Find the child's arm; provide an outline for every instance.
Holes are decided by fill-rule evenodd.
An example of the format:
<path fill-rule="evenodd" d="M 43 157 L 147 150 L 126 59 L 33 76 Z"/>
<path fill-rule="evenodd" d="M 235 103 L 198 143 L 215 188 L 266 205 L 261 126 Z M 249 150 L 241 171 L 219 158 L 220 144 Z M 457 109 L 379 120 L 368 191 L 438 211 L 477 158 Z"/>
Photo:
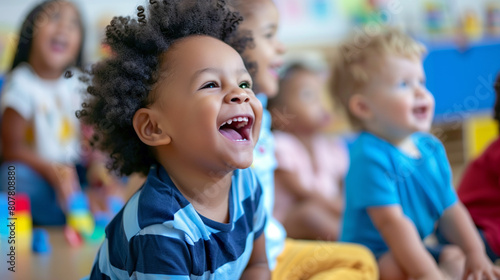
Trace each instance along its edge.
<path fill-rule="evenodd" d="M 288 171 L 277 169 L 275 172 L 275 180 L 281 182 L 284 187 L 299 200 L 312 199 L 316 201 L 324 207 L 328 209 L 332 212 L 338 215 L 342 214 L 342 205 L 339 203 L 335 203 L 335 200 L 327 198 L 314 191 L 309 190 L 304 187 L 300 182 L 299 176 L 295 173 Z"/>
<path fill-rule="evenodd" d="M 254 279 L 271 279 L 271 276 L 268 263 L 266 254 L 265 241 L 265 236 L 262 232 L 261 236 L 254 241 L 254 245 L 251 257 L 246 268 L 241 277 L 242 280 L 247 279 L 253 280 Z"/>
<path fill-rule="evenodd" d="M 3 156 L 5 161 L 16 161 L 25 163 L 38 173 L 52 186 L 53 186 L 57 194 L 65 201 L 71 194 L 74 190 L 72 184 L 66 184 L 64 179 L 59 175 L 58 170 L 53 164 L 42 159 L 25 144 L 24 138 L 28 125 L 27 121 L 18 113 L 14 110 L 10 108 L 7 108 L 3 115 L 1 134 Z"/>
<path fill-rule="evenodd" d="M 500 279 L 500 268 L 492 266 L 493 265 L 486 255 L 484 246 L 471 218 L 463 204 L 458 202 L 445 211 L 439 221 L 441 230 L 444 236 L 451 242 L 458 245 L 464 252 L 466 256 L 466 262 L 464 278 L 465 280 L 470 274 L 476 279 L 483 279 L 483 277 L 487 277 L 487 279 Z"/>
<path fill-rule="evenodd" d="M 398 264 L 410 279 L 432 279 L 434 280 L 442 278 L 441 274 L 437 265 L 425 248 L 412 221 L 405 216 L 400 206 L 392 205 L 394 206 L 373 207 L 368 209 L 368 213 L 377 229 L 378 229 Z"/>

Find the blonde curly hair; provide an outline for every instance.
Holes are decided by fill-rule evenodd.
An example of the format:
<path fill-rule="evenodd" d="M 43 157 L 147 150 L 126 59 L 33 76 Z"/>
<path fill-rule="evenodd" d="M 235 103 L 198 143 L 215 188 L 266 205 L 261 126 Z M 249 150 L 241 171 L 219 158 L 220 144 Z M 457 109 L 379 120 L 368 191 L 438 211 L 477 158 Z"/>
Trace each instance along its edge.
<path fill-rule="evenodd" d="M 343 106 L 348 115 L 351 125 L 355 128 L 359 128 L 361 124 L 359 120 L 349 111 L 349 101 L 351 97 L 365 87 L 374 71 L 380 71 L 381 69 L 377 67 L 387 55 L 391 55 L 400 56 L 411 59 L 421 59 L 426 51 L 425 47 L 400 30 L 388 27 L 383 27 L 375 34 L 370 34 L 366 33 L 353 35 L 334 49 L 334 59 L 331 72 L 330 87 L 330 91 L 334 99 Z"/>

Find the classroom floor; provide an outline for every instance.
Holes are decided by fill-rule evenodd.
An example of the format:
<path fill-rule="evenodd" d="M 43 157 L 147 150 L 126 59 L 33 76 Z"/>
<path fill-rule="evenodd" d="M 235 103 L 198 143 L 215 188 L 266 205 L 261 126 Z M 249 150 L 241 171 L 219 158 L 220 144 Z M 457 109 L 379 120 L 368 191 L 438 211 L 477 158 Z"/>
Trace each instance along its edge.
<path fill-rule="evenodd" d="M 9 272 L 6 253 L 9 248 L 5 248 L 5 241 L 1 245 L 2 248 L 0 258 L 0 279 L 5 280 L 76 280 L 89 275 L 97 252 L 101 243 L 96 243 L 92 244 L 86 243 L 79 247 L 75 248 L 69 246 L 64 236 L 63 227 L 46 227 L 49 234 L 51 249 L 51 253 L 41 254 L 33 253 L 30 248 L 16 249 L 15 272 Z"/>

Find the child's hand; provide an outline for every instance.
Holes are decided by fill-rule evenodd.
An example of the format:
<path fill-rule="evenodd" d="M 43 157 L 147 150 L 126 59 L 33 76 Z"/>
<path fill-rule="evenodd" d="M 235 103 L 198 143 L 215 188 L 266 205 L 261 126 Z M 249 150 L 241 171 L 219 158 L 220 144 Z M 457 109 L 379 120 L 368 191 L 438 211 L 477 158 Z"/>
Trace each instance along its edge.
<path fill-rule="evenodd" d="M 68 199 L 74 192 L 80 189 L 80 185 L 79 184 L 77 175 L 76 170 L 74 167 L 63 165 L 58 164 L 54 164 L 53 167 L 58 179 L 54 187 L 57 197 L 61 206 L 64 211 L 66 211 Z"/>
<path fill-rule="evenodd" d="M 484 280 L 482 279 L 495 280 L 500 279 L 500 268 L 493 265 L 493 263 L 488 259 L 484 253 L 478 252 L 480 253 L 468 254 L 466 257 L 465 271 L 464 275 L 463 280 Z"/>
<path fill-rule="evenodd" d="M 123 200 L 125 187 L 120 180 L 107 169 L 103 160 L 101 161 L 94 161 L 88 166 L 87 177 L 90 187 L 87 193 L 90 199 L 90 208 L 93 213 L 110 211 L 108 203 L 109 197 L 117 197 Z"/>
<path fill-rule="evenodd" d="M 89 165 L 87 172 L 87 177 L 89 184 L 92 188 L 98 188 L 103 194 L 107 196 L 112 195 L 122 196 L 123 191 L 124 187 L 120 180 L 107 169 L 104 162 L 96 161 Z"/>

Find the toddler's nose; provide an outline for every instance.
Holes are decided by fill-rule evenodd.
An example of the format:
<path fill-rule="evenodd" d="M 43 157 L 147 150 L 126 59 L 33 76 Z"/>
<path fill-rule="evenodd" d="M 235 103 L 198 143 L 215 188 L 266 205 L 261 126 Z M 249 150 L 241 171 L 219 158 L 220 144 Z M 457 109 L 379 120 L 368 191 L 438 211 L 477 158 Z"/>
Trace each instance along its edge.
<path fill-rule="evenodd" d="M 250 98 L 248 94 L 244 91 L 242 89 L 238 89 L 236 90 L 235 90 L 226 95 L 225 100 L 228 103 L 234 103 L 241 104 L 245 102 L 249 102 Z"/>

